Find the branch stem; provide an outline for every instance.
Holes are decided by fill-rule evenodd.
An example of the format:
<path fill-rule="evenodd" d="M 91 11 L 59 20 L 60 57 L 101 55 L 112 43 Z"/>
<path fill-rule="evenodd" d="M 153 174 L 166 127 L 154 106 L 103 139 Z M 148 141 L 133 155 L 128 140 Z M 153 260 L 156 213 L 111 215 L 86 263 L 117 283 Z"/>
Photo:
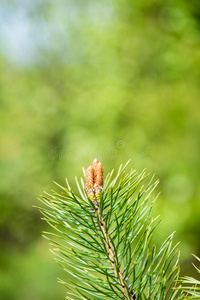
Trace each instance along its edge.
<path fill-rule="evenodd" d="M 99 206 L 96 197 L 94 201 L 95 205 L 96 211 L 97 216 L 99 219 L 101 226 L 100 230 L 104 245 L 105 245 L 109 260 L 112 266 L 117 282 L 118 283 L 120 284 L 120 288 L 122 293 L 123 294 L 125 299 L 130 300 L 136 299 L 135 294 L 131 291 L 130 290 L 121 270 L 119 266 L 119 264 L 115 251 L 114 245 L 111 239 L 109 234 L 106 230 L 106 226 L 104 217 L 101 216 Z"/>

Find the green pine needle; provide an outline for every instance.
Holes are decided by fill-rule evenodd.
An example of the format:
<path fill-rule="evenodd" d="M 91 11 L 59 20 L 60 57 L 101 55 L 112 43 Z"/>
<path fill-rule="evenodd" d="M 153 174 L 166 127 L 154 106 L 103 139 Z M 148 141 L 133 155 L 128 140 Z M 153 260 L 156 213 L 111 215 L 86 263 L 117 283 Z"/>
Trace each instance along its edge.
<path fill-rule="evenodd" d="M 145 170 L 139 175 L 135 170 L 127 174 L 123 173 L 126 166 L 120 166 L 117 176 L 113 177 L 113 171 L 107 175 L 102 192 L 95 201 L 88 198 L 84 185 L 84 180 L 76 181 L 79 194 L 74 193 L 67 182 L 67 187 L 63 187 L 56 183 L 62 192 L 52 191 L 52 194 L 45 193 L 40 199 L 46 208 L 40 208 L 44 219 L 51 227 L 53 231 L 43 233 L 52 246 L 52 251 L 57 261 L 67 273 L 67 282 L 59 281 L 67 287 L 67 299 L 75 300 L 80 299 L 128 299 L 146 300 L 200 299 L 199 281 L 192 278 L 186 277 L 181 282 L 185 287 L 180 286 L 179 271 L 179 251 L 176 245 L 172 246 L 173 234 L 168 237 L 158 249 L 151 243 L 153 232 L 159 223 L 158 218 L 152 218 L 152 210 L 157 197 L 152 196 L 159 181 L 154 182 L 152 177 L 148 183 L 148 176 Z M 145 186 L 140 186 L 143 181 Z"/>

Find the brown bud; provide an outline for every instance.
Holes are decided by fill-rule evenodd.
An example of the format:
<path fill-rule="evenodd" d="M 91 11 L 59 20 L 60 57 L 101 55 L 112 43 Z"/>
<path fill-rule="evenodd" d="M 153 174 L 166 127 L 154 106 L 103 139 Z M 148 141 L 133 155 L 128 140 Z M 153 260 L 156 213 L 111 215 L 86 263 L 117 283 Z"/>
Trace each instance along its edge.
<path fill-rule="evenodd" d="M 101 191 L 103 187 L 103 168 L 101 163 L 95 158 L 92 162 L 92 166 L 88 167 L 85 173 L 85 186 L 88 197 L 93 198 L 94 194 L 94 193 L 98 195 Z"/>
<path fill-rule="evenodd" d="M 102 163 L 100 162 L 98 162 L 96 169 L 96 174 L 95 187 L 95 191 L 98 195 L 100 193 L 103 187 L 103 170 Z"/>
<path fill-rule="evenodd" d="M 97 167 L 98 163 L 99 163 L 97 159 L 96 158 L 92 161 L 92 165 L 94 172 L 94 182 L 96 182 L 97 172 Z"/>
<path fill-rule="evenodd" d="M 93 168 L 94 167 L 90 166 L 86 169 L 85 174 L 85 186 L 86 192 L 88 196 L 89 197 L 93 197 L 94 191 L 94 173 Z"/>

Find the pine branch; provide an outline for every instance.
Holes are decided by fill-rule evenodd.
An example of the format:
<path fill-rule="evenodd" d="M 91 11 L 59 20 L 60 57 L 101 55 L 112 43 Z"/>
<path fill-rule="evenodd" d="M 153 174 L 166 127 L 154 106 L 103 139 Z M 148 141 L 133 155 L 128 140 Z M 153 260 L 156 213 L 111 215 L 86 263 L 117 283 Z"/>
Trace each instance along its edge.
<path fill-rule="evenodd" d="M 182 284 L 180 288 L 178 288 L 182 291 L 180 299 L 200 299 L 200 280 L 195 279 L 191 277 L 186 276 L 182 278 Z M 200 274 L 200 268 L 196 267 L 193 263 L 193 265 L 198 273 Z M 194 255 L 193 256 L 200 262 L 200 258 Z"/>
<path fill-rule="evenodd" d="M 67 283 L 60 280 L 67 288 L 67 299 L 107 299 L 146 300 L 183 299 L 188 296 L 192 299 L 200 290 L 188 287 L 182 288 L 179 278 L 179 252 L 177 246 L 172 247 L 173 234 L 167 238 L 158 250 L 151 240 L 153 233 L 159 222 L 157 218 L 152 218 L 152 210 L 157 196 L 148 202 L 159 181 L 153 182 L 153 177 L 145 187 L 140 185 L 147 180 L 148 175 L 145 174 L 145 169 L 140 175 L 134 170 L 124 176 L 125 166 L 120 168 L 115 178 L 112 172 L 108 174 L 103 184 L 103 171 L 102 164 L 95 159 L 85 172 L 85 185 L 82 179 L 80 183 L 76 180 L 80 196 L 76 195 L 71 189 L 67 180 L 67 188 L 57 185 L 63 192 L 52 191 L 52 195 L 47 193 L 41 200 L 48 208 L 40 208 L 44 218 L 54 230 L 50 233 L 44 233 L 52 246 L 57 261 L 69 275 Z M 185 277 L 185 282 L 191 283 L 191 279 Z"/>
<path fill-rule="evenodd" d="M 103 172 L 102 165 L 96 159 L 92 162 L 92 166 L 88 167 L 85 173 L 85 181 L 86 191 L 89 198 L 91 198 L 95 205 L 95 213 L 97 220 L 97 225 L 98 229 L 101 233 L 101 237 L 107 253 L 107 256 L 110 262 L 114 274 L 116 279 L 116 284 L 119 284 L 122 293 L 125 299 L 136 299 L 134 292 L 130 290 L 124 277 L 121 269 L 119 265 L 118 256 L 116 253 L 116 250 L 111 238 L 110 239 L 110 234 L 107 230 L 106 221 L 106 212 L 102 217 L 103 205 L 103 198 L 100 202 L 100 192 L 103 188 Z M 116 220 L 117 222 L 117 217 Z"/>

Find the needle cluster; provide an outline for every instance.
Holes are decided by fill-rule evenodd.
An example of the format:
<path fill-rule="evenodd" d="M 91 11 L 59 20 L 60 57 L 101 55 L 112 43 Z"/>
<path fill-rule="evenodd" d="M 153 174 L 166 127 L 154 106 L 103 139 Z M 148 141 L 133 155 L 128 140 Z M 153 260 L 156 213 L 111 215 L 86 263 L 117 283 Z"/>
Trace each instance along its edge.
<path fill-rule="evenodd" d="M 82 299 L 91 299 L 101 300 L 105 299 L 148 300 L 200 299 L 200 292 L 198 287 L 192 288 L 190 284 L 183 288 L 179 277 L 179 252 L 177 245 L 173 246 L 173 234 L 168 237 L 158 249 L 152 242 L 152 235 L 159 222 L 157 217 L 152 218 L 152 212 L 157 196 L 152 195 L 159 181 L 154 182 L 152 177 L 149 182 L 145 170 L 139 174 L 133 169 L 126 175 L 125 167 L 120 167 L 115 177 L 111 171 L 103 181 L 103 170 L 102 165 L 96 158 L 84 173 L 86 179 L 76 180 L 79 194 L 75 194 L 70 187 L 68 181 L 66 187 L 58 185 L 62 192 L 54 191 L 50 194 L 46 193 L 40 200 L 44 203 L 47 208 L 40 208 L 44 218 L 53 229 L 49 234 L 45 232 L 45 236 L 53 247 L 52 251 L 57 261 L 67 273 L 66 282 L 60 280 L 67 288 L 67 299 L 75 300 Z M 193 279 L 188 279 L 187 283 L 191 283 Z"/>

